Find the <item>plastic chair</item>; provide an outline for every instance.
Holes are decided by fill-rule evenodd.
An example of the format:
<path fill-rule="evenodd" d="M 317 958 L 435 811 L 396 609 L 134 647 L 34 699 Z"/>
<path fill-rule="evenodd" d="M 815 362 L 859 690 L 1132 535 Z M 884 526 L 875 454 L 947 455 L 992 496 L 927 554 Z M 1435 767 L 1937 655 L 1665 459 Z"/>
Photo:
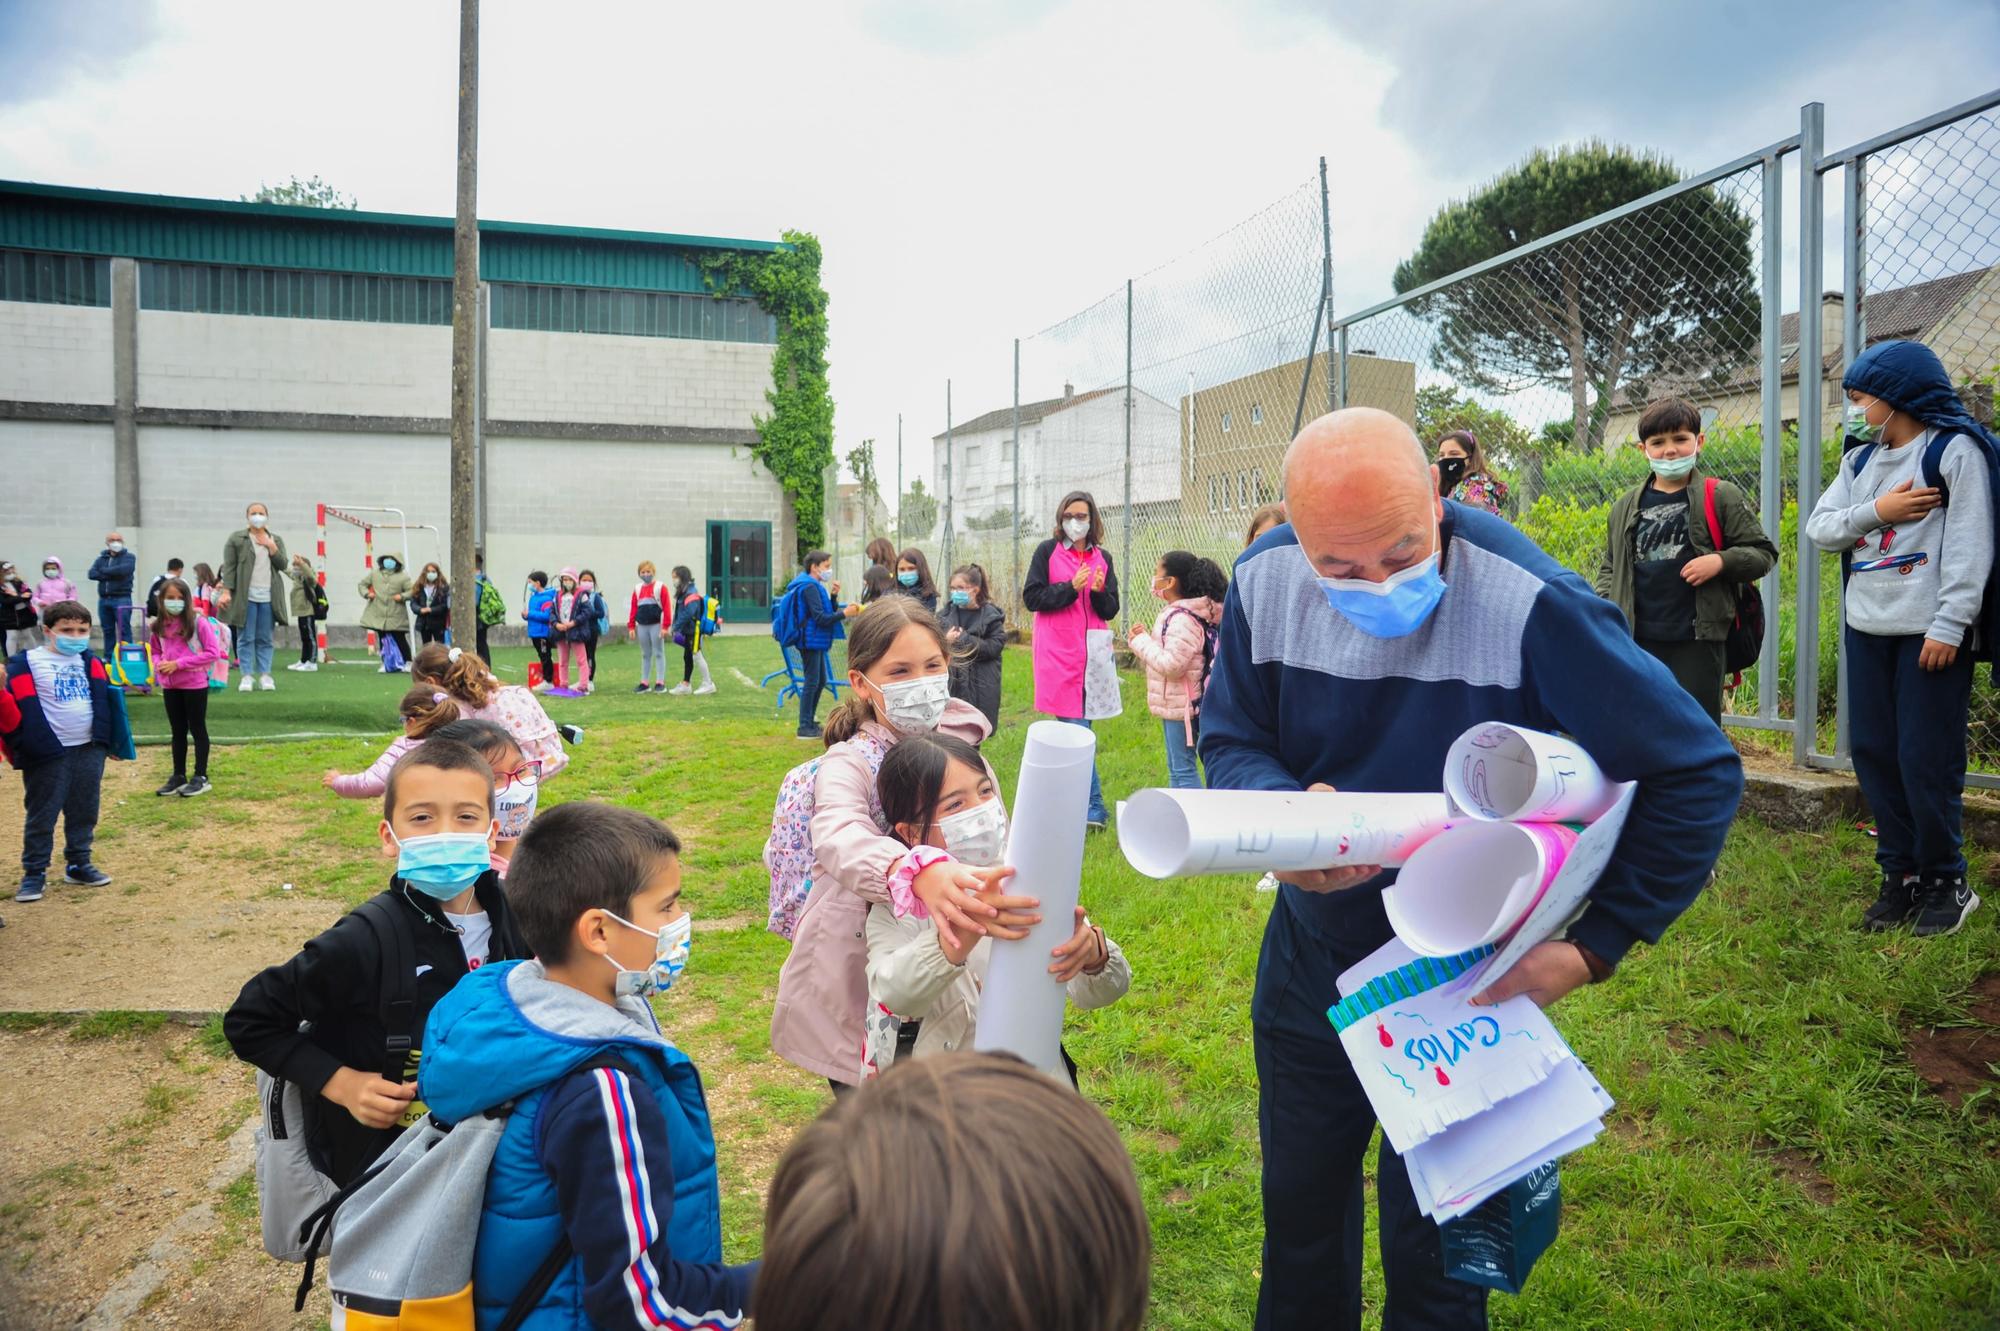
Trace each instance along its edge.
<path fill-rule="evenodd" d="M 788 682 L 779 692 L 774 710 L 782 710 L 788 700 L 797 700 L 803 684 L 803 663 L 796 648 L 781 645 L 782 667 L 762 677 L 759 688 L 767 687 L 772 680 L 784 676 Z M 826 688 L 836 703 L 843 685 L 834 678 L 829 657 L 827 668 Z M 780 605 L 775 602 L 770 611 L 774 621 Z"/>

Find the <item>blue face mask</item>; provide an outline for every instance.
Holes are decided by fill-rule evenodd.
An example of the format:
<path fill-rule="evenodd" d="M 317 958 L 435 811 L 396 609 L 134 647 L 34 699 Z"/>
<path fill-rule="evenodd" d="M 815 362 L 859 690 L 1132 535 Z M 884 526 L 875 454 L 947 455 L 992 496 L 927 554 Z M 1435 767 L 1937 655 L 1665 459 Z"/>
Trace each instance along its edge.
<path fill-rule="evenodd" d="M 403 881 L 436 900 L 447 901 L 465 891 L 491 866 L 486 833 L 440 833 L 403 839 L 394 838 L 399 848 L 398 875 Z"/>
<path fill-rule="evenodd" d="M 968 607 L 971 603 L 971 593 L 966 590 L 955 589 L 950 591 L 949 596 L 951 604 L 958 607 Z"/>
<path fill-rule="evenodd" d="M 51 634 L 54 644 L 59 651 L 71 655 L 80 655 L 88 651 L 90 646 L 90 641 L 88 637 L 75 637 Z"/>
<path fill-rule="evenodd" d="M 1649 459 L 1649 466 L 1655 475 L 1664 479 L 1673 479 L 1688 475 L 1698 465 L 1699 452 L 1687 454 L 1677 458 L 1663 458 Z"/>
<path fill-rule="evenodd" d="M 1414 632 L 1430 617 L 1447 589 L 1439 571 L 1439 554 L 1435 552 L 1423 561 L 1378 583 L 1360 579 L 1338 579 L 1315 576 L 1330 607 L 1363 633 L 1376 638 L 1398 638 Z"/>
<path fill-rule="evenodd" d="M 904 587 L 914 587 L 918 584 L 919 576 L 916 571 L 900 571 L 897 575 L 898 582 Z"/>

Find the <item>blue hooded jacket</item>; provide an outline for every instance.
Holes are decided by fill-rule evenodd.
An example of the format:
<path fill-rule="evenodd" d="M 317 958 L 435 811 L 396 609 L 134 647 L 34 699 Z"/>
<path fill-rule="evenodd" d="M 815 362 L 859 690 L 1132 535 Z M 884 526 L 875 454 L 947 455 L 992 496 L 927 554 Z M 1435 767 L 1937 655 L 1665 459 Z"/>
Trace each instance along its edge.
<path fill-rule="evenodd" d="M 1849 367 L 1842 381 L 1843 390 L 1854 390 L 1879 398 L 1942 434 L 1957 432 L 1983 454 L 1996 514 L 2000 514 L 2000 439 L 1970 416 L 1939 357 L 1924 343 L 1891 339 L 1867 348 Z M 1991 567 L 1976 624 L 1979 634 L 1973 654 L 1977 659 L 1993 659 L 2000 648 L 2000 559 Z"/>
<path fill-rule="evenodd" d="M 474 1261 L 473 1285 L 477 1324 L 483 1330 L 496 1326 L 519 1291 L 567 1233 L 576 1252 L 524 1323 L 524 1328 L 631 1327 L 735 1327 L 746 1317 L 755 1267 L 722 1265 L 718 1182 L 711 1126 L 698 1074 L 689 1059 L 665 1039 L 644 1000 L 628 998 L 613 1006 L 547 978 L 539 962 L 492 963 L 469 974 L 430 1011 L 418 1093 L 436 1116 L 451 1123 L 511 1101 L 514 1105 L 489 1173 Z"/>
<path fill-rule="evenodd" d="M 551 637 L 552 611 L 559 593 L 553 588 L 543 588 L 538 590 L 531 590 L 528 596 L 525 610 L 526 636 L 532 639 L 545 639 Z"/>
<path fill-rule="evenodd" d="M 827 650 L 835 640 L 844 639 L 844 618 L 840 605 L 820 582 L 809 573 L 803 571 L 793 577 L 784 594 L 789 599 L 796 593 L 795 612 L 799 617 L 799 646 L 808 650 Z"/>

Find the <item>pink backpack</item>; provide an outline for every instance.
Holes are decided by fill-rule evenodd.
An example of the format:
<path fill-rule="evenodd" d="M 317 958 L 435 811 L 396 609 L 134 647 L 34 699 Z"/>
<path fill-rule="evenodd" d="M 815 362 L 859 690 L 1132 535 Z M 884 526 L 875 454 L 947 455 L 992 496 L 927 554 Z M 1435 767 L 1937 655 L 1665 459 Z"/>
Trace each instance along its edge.
<path fill-rule="evenodd" d="M 793 940 L 808 897 L 811 893 L 817 867 L 810 826 L 816 809 L 816 778 L 826 755 L 821 754 L 790 770 L 782 780 L 763 857 L 770 876 L 768 931 Z M 871 774 L 877 773 L 889 747 L 879 738 L 861 731 L 851 741 L 863 755 Z M 871 791 L 871 810 L 879 828 L 884 823 L 880 809 Z"/>

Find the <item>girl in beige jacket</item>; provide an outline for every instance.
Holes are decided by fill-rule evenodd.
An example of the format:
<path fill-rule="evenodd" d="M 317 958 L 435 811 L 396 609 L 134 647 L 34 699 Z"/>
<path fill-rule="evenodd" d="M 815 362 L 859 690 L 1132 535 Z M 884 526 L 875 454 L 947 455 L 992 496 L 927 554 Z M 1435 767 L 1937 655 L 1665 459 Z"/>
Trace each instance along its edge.
<path fill-rule="evenodd" d="M 907 738 L 884 758 L 876 783 L 882 814 L 898 841 L 912 849 L 890 881 L 890 902 L 871 905 L 867 917 L 870 1072 L 883 1072 L 897 1056 L 921 1056 L 972 1046 L 992 944 L 989 938 L 944 938 L 908 886 L 915 876 L 933 864 L 950 860 L 973 864 L 996 864 L 1003 856 L 1008 821 L 993 772 L 973 746 L 945 734 Z M 1051 954 L 1050 982 L 1065 985 L 1070 1003 L 1081 1009 L 1104 1007 L 1126 994 L 1131 974 L 1123 952 L 1077 907 L 1074 934 Z"/>

